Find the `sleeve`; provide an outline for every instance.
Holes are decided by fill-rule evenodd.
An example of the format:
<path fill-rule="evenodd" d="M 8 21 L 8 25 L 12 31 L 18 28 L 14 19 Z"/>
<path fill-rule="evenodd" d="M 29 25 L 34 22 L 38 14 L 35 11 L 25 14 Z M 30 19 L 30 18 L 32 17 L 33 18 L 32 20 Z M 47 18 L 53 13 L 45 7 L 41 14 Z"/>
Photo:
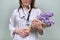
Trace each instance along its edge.
<path fill-rule="evenodd" d="M 13 12 L 10 18 L 9 25 L 9 30 L 12 38 L 13 36 L 14 38 L 13 32 L 15 29 L 15 25 L 14 27 L 15 23 L 14 25 L 15 19 L 15 13 Z"/>
<path fill-rule="evenodd" d="M 37 18 L 42 12 L 39 8 L 38 8 Z M 44 33 L 44 28 L 43 30 L 43 35 Z M 39 31 L 38 34 L 39 35 L 40 35 Z"/>
<path fill-rule="evenodd" d="M 38 11 L 37 16 L 39 16 L 42 12 L 38 7 Z"/>

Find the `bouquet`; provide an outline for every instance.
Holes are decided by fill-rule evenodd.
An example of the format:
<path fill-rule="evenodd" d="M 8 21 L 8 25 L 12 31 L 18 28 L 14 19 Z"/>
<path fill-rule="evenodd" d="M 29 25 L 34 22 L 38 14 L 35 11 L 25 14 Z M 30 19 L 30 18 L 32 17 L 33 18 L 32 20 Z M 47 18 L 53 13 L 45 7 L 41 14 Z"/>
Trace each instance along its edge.
<path fill-rule="evenodd" d="M 55 15 L 52 13 L 48 13 L 50 12 L 46 13 L 42 13 L 37 17 L 39 21 L 40 20 L 42 22 L 42 26 L 43 28 L 52 26 L 54 23 L 55 22 L 51 19 L 49 19 Z"/>
<path fill-rule="evenodd" d="M 47 13 L 42 13 L 38 16 L 37 17 L 36 19 L 39 20 L 41 20 L 39 21 L 43 24 L 41 24 L 43 28 L 46 28 L 52 26 L 54 23 L 55 22 L 51 19 L 50 18 L 54 16 L 54 14 L 49 12 Z M 29 29 L 31 30 L 31 25 Z"/>

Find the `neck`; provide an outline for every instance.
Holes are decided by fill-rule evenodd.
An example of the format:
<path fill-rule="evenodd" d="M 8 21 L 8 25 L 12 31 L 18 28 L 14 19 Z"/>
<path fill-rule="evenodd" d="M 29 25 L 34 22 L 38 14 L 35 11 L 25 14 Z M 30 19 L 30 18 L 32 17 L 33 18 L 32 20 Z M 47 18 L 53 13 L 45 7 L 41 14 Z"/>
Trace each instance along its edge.
<path fill-rule="evenodd" d="M 29 6 L 23 6 L 23 7 L 26 11 L 29 10 Z"/>

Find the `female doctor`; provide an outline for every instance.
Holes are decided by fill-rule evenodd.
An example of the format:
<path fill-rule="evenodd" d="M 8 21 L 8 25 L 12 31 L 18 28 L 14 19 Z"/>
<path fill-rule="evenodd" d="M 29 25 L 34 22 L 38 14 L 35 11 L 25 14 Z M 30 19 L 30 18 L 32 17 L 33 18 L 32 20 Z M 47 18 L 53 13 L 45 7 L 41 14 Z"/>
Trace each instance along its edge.
<path fill-rule="evenodd" d="M 37 17 L 37 15 L 38 17 L 41 12 L 42 11 L 38 8 L 34 7 L 35 0 L 19 0 L 19 4 L 20 4 L 19 8 L 15 9 L 12 14 L 10 18 L 9 27 L 9 31 L 10 29 L 11 36 L 13 39 L 14 40 L 38 40 L 38 33 L 42 35 L 43 33 L 43 29 L 40 22 L 37 20 L 33 20 Z M 28 28 L 30 24 L 31 26 L 31 30 L 33 30 L 33 32 L 30 32 Z"/>

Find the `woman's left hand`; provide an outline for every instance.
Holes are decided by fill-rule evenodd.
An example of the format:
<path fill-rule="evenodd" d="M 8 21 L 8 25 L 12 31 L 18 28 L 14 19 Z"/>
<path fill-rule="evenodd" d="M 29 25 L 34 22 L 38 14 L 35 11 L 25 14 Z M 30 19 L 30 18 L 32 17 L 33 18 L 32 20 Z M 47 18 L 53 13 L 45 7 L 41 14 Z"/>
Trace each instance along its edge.
<path fill-rule="evenodd" d="M 31 26 L 34 30 L 37 29 L 41 35 L 42 33 L 43 35 L 43 28 L 41 24 L 43 23 L 39 20 L 37 19 L 35 19 L 34 21 L 33 19 Z"/>
<path fill-rule="evenodd" d="M 36 19 L 32 21 L 31 27 L 35 29 L 37 29 L 41 26 L 42 22 L 40 20 Z"/>

